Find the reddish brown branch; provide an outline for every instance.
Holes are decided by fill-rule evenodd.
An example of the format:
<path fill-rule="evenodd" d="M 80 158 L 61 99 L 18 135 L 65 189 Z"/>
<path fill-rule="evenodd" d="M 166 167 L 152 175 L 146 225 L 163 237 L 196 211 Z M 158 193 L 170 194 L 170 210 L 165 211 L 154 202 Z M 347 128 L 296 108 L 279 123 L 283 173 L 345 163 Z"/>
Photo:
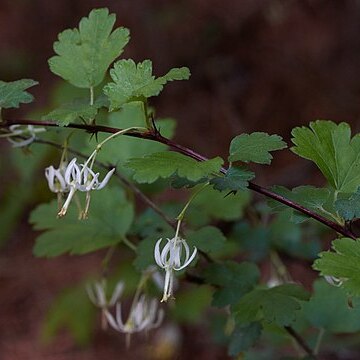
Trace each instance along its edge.
<path fill-rule="evenodd" d="M 253 182 L 249 182 L 249 189 L 273 199 L 306 215 L 314 219 L 344 236 L 354 239 L 356 239 L 356 237 L 349 229 L 314 212 L 295 202 L 280 195 Z M 164 137 L 156 131 L 149 131 L 145 132 L 133 131 L 123 135 L 150 140 L 162 143 L 169 146 L 172 149 L 198 161 L 206 161 L 208 159 L 192 150 Z M 118 132 L 122 129 L 112 127 L 97 125 L 73 124 L 71 123 L 64 128 L 80 129 L 93 134 L 100 132 L 109 133 L 114 133 Z M 4 123 L 0 124 L 0 127 L 6 127 L 14 124 L 25 125 L 35 125 L 49 127 L 60 127 L 56 123 L 47 121 L 23 120 L 9 120 Z M 226 173 L 226 168 L 221 168 L 221 173 Z"/>

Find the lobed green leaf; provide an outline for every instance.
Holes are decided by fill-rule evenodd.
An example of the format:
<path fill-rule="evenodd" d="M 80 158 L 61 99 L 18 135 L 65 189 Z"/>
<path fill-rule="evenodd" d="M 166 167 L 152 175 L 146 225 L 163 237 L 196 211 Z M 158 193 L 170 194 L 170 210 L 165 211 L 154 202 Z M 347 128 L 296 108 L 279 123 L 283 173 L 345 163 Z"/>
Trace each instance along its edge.
<path fill-rule="evenodd" d="M 360 331 L 360 304 L 358 300 L 352 302 L 353 306 L 349 307 L 347 293 L 341 288 L 332 286 L 322 279 L 317 279 L 314 284 L 314 293 L 308 302 L 303 304 L 303 312 L 307 320 L 315 327 L 324 329 L 333 333 L 346 333 Z"/>
<path fill-rule="evenodd" d="M 309 299 L 309 294 L 300 286 L 293 284 L 286 284 L 267 289 L 255 289 L 243 296 L 237 304 L 233 307 L 236 320 L 240 322 L 247 323 L 254 321 L 258 321 L 262 319 L 270 323 L 274 323 L 280 326 L 289 326 L 296 318 L 297 311 L 301 309 L 302 302 Z"/>
<path fill-rule="evenodd" d="M 214 294 L 212 304 L 213 306 L 220 307 L 226 306 L 230 304 L 236 304 L 239 300 L 239 299 L 253 288 L 259 280 L 260 274 L 259 270 L 255 264 L 244 262 L 239 264 L 239 263 L 228 261 L 222 264 L 210 264 L 205 271 L 205 278 L 208 283 L 218 286 L 219 288 Z"/>
<path fill-rule="evenodd" d="M 273 186 L 272 190 L 276 193 L 283 196 L 288 199 L 293 201 L 330 219 L 333 220 L 337 215 L 332 203 L 333 203 L 334 193 L 330 189 L 326 188 L 319 188 L 312 186 L 307 185 L 297 187 L 290 190 L 285 187 L 281 186 Z M 290 209 L 285 205 L 280 203 L 273 200 L 268 200 L 269 206 L 275 211 L 287 211 Z M 306 215 L 302 214 L 294 210 L 293 213 L 302 217 L 302 221 L 306 219 Z"/>
<path fill-rule="evenodd" d="M 145 60 L 137 64 L 131 59 L 127 60 L 123 59 L 115 62 L 113 69 L 110 70 L 110 75 L 113 81 L 107 84 L 104 88 L 104 92 L 109 98 L 111 106 L 110 105 L 110 110 L 118 109 L 124 104 L 132 100 L 137 100 L 158 95 L 162 90 L 164 85 L 168 82 L 176 80 L 187 80 L 190 76 L 190 72 L 188 68 L 184 67 L 171 69 L 166 75 L 156 78 L 152 73 L 152 62 L 149 60 Z"/>
<path fill-rule="evenodd" d="M 318 120 L 310 123 L 309 127 L 298 127 L 292 130 L 293 139 L 292 140 L 295 146 L 291 148 L 294 153 L 306 159 L 313 161 L 317 166 L 334 189 L 340 192 L 344 192 L 351 193 L 356 191 L 360 182 L 360 135 L 356 135 L 351 139 L 351 130 L 349 125 L 345 123 L 336 124 L 331 121 Z"/>
<path fill-rule="evenodd" d="M 22 79 L 12 82 L 8 82 L 0 81 L 0 108 L 18 108 L 21 103 L 31 103 L 34 99 L 33 95 L 26 91 L 29 88 L 38 84 L 38 82 L 30 79 Z"/>
<path fill-rule="evenodd" d="M 97 116 L 98 110 L 102 105 L 101 103 L 95 102 L 94 105 L 90 105 L 88 100 L 83 99 L 79 99 L 69 103 L 65 104 L 58 108 L 43 116 L 42 115 L 42 120 L 52 120 L 56 122 L 59 126 L 65 126 L 74 121 L 78 119 L 88 122 L 92 120 Z"/>
<path fill-rule="evenodd" d="M 246 162 L 253 162 L 263 164 L 270 164 L 273 157 L 270 153 L 271 151 L 280 150 L 286 148 L 287 144 L 283 141 L 281 137 L 277 135 L 270 135 L 266 133 L 262 132 L 255 132 L 250 134 L 242 134 L 236 137 L 231 141 L 230 148 L 230 155 L 228 159 L 231 162 L 239 161 Z"/>
<path fill-rule="evenodd" d="M 226 239 L 223 233 L 217 228 L 213 226 L 207 226 L 191 233 L 186 235 L 187 242 L 190 247 L 196 246 L 200 250 L 206 253 L 212 254 L 216 253 L 222 249 L 225 245 Z"/>
<path fill-rule="evenodd" d="M 89 300 L 84 288 L 75 287 L 62 292 L 56 299 L 46 314 L 45 322 L 42 329 L 42 337 L 45 342 L 50 342 L 63 328 L 67 329 L 74 339 L 77 344 L 83 346 L 89 344 L 94 331 L 96 315 L 96 310 Z"/>
<path fill-rule="evenodd" d="M 170 178 L 175 172 L 178 176 L 186 178 L 192 181 L 196 181 L 213 173 L 217 173 L 220 169 L 223 162 L 222 158 L 217 157 L 213 159 L 201 162 L 195 160 L 184 155 L 174 152 L 158 152 L 139 158 L 135 158 L 131 159 L 126 163 L 126 167 L 133 169 L 135 172 L 133 178 L 140 183 L 152 183 L 160 178 Z"/>
<path fill-rule="evenodd" d="M 360 273 L 359 269 L 360 255 L 360 240 L 353 240 L 349 238 L 341 238 L 333 241 L 332 244 L 333 251 L 326 251 L 319 254 L 320 258 L 315 261 L 313 267 L 320 272 L 321 275 L 333 276 L 342 279 L 343 281 L 342 287 L 350 294 L 356 296 L 360 296 Z"/>
<path fill-rule="evenodd" d="M 65 217 L 60 219 L 56 218 L 57 209 L 57 205 L 56 201 L 38 206 L 31 214 L 30 218 L 30 222 L 36 230 L 47 230 L 37 237 L 34 249 L 35 256 L 42 257 L 54 257 L 65 253 L 76 254 L 83 254 L 120 243 L 129 229 L 134 217 L 134 212 L 133 205 L 126 200 L 125 193 L 120 188 L 116 189 L 109 188 L 91 196 L 92 198 L 89 219 L 81 221 L 77 218 L 76 205 L 72 206 Z"/>
<path fill-rule="evenodd" d="M 343 219 L 347 221 L 355 219 L 360 217 L 360 186 L 355 193 L 349 195 L 347 194 L 341 196 L 335 203 L 335 208 L 338 212 L 338 213 Z"/>
<path fill-rule="evenodd" d="M 221 191 L 233 191 L 244 190 L 248 187 L 249 181 L 255 177 L 255 174 L 244 167 L 237 167 L 233 166 L 228 169 L 225 176 L 212 178 L 210 182 L 216 190 Z"/>
<path fill-rule="evenodd" d="M 229 356 L 236 356 L 240 353 L 246 351 L 254 345 L 261 335 L 262 331 L 262 327 L 261 323 L 257 322 L 253 322 L 248 324 L 241 324 L 236 326 L 230 338 L 230 342 L 228 348 L 228 352 Z"/>
<path fill-rule="evenodd" d="M 57 55 L 49 59 L 50 70 L 57 75 L 68 81 L 74 86 L 82 88 L 90 88 L 99 85 L 103 80 L 110 65 L 122 52 L 129 40 L 129 30 L 122 27 L 112 31 L 116 18 L 115 14 L 110 14 L 107 8 L 92 10 L 88 17 L 82 18 L 79 24 L 79 29 L 68 29 L 59 34 L 58 39 L 54 44 L 54 50 Z"/>

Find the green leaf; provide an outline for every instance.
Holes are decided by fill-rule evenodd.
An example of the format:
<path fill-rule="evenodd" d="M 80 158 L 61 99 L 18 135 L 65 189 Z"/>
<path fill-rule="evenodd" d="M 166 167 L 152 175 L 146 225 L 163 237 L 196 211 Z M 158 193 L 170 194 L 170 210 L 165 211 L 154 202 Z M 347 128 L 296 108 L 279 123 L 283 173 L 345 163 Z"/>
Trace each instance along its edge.
<path fill-rule="evenodd" d="M 310 123 L 309 128 L 305 127 L 299 127 L 292 130 L 293 137 L 292 142 L 296 145 L 290 149 L 296 154 L 315 163 L 329 182 L 337 191 L 351 193 L 356 191 L 360 181 L 360 135 L 355 135 L 351 140 L 351 130 L 349 125 L 345 123 L 336 124 L 330 121 L 319 120 Z"/>
<path fill-rule="evenodd" d="M 245 190 L 248 186 L 248 182 L 254 178 L 255 174 L 244 167 L 236 167 L 234 166 L 229 168 L 224 177 L 216 177 L 210 180 L 210 182 L 216 190 L 221 191 L 227 190 L 228 191 L 232 191 Z"/>
<path fill-rule="evenodd" d="M 313 266 L 316 270 L 320 271 L 321 275 L 327 275 L 336 277 L 342 279 L 343 281 L 342 287 L 347 290 L 349 294 L 356 296 L 360 296 L 360 273 L 359 269 L 360 257 L 360 240 L 353 240 L 349 238 L 340 238 L 342 239 L 337 239 L 332 242 L 332 247 L 334 252 L 329 251 L 321 252 L 319 255 L 320 258 L 315 261 Z"/>
<path fill-rule="evenodd" d="M 176 189 L 186 188 L 189 189 L 194 187 L 200 184 L 204 183 L 208 181 L 208 178 L 205 177 L 200 179 L 200 180 L 195 181 L 191 181 L 185 178 L 180 177 L 176 174 L 174 174 L 171 178 L 171 187 L 175 188 Z"/>
<path fill-rule="evenodd" d="M 149 266 L 154 265 L 154 251 L 155 245 L 158 239 L 159 238 L 149 237 L 143 240 L 138 244 L 137 249 L 136 257 L 133 263 L 135 267 L 139 272 L 144 271 L 145 271 Z"/>
<path fill-rule="evenodd" d="M 151 208 L 147 208 L 144 212 L 136 217 L 130 232 L 135 235 L 142 237 L 142 238 L 151 237 L 158 239 L 162 237 L 168 237 L 173 234 L 174 230 L 162 217 Z"/>
<path fill-rule="evenodd" d="M 335 203 L 335 208 L 338 212 L 339 215 L 345 220 L 349 221 L 360 217 L 360 187 L 359 187 L 356 192 L 352 194 L 346 198 L 339 198 Z"/>
<path fill-rule="evenodd" d="M 156 241 L 161 238 L 171 238 L 174 233 L 174 229 L 161 217 L 153 209 L 149 208 L 143 212 L 140 216 L 137 216 L 131 229 L 131 234 L 133 234 L 143 238 L 137 245 L 137 250 L 136 257 L 133 263 L 136 269 L 140 272 L 146 270 L 149 266 L 154 265 L 154 250 Z"/>
<path fill-rule="evenodd" d="M 246 351 L 254 345 L 261 335 L 262 327 L 261 323 L 257 322 L 253 322 L 245 325 L 244 324 L 238 325 L 236 327 L 231 335 L 228 350 L 228 356 L 237 356 L 241 352 Z"/>
<path fill-rule="evenodd" d="M 31 214 L 30 221 L 36 230 L 47 230 L 37 237 L 34 252 L 35 256 L 43 257 L 54 257 L 65 253 L 76 254 L 83 254 L 114 245 L 120 242 L 129 229 L 133 220 L 134 212 L 133 205 L 127 201 L 124 192 L 119 188 L 116 189 L 108 188 L 101 191 L 101 193 L 92 194 L 90 209 L 89 219 L 81 221 L 77 219 L 77 210 L 75 204 L 69 209 L 68 213 L 65 217 L 60 219 L 56 218 L 57 209 L 58 209 L 56 201 L 38 206 Z"/>
<path fill-rule="evenodd" d="M 104 92 L 109 98 L 111 105 L 110 110 L 118 109 L 125 103 L 132 100 L 137 99 L 147 98 L 158 95 L 162 90 L 164 85 L 168 82 L 176 80 L 185 80 L 190 77 L 190 73 L 189 69 L 185 67 L 172 69 L 164 76 L 157 78 L 152 74 L 152 62 L 149 60 L 144 60 L 143 62 L 136 64 L 133 60 L 129 59 L 127 60 L 123 59 L 115 62 L 113 69 L 110 70 L 110 75 L 113 81 L 107 84 L 104 88 Z"/>
<path fill-rule="evenodd" d="M 68 330 L 78 345 L 86 345 L 90 343 L 92 334 L 94 329 L 96 310 L 89 300 L 86 293 L 85 288 L 77 287 L 65 290 L 54 302 L 46 315 L 45 321 L 42 330 L 42 341 L 49 342 L 64 328 Z"/>
<path fill-rule="evenodd" d="M 245 208 L 250 201 L 251 195 L 249 191 L 238 191 L 235 195 L 231 194 L 227 196 L 209 187 L 207 187 L 199 193 L 192 202 L 192 206 L 188 208 L 187 217 L 195 218 L 203 217 L 205 224 L 213 218 L 228 221 L 237 220 L 242 217 Z M 199 190 L 196 187 L 194 191 Z"/>
<path fill-rule="evenodd" d="M 290 190 L 282 186 L 273 186 L 272 191 L 309 209 L 333 221 L 337 217 L 337 213 L 333 205 L 334 192 L 326 188 L 316 188 L 315 186 L 300 186 Z M 273 210 L 278 212 L 289 211 L 289 207 L 274 200 L 268 200 L 268 204 Z M 301 222 L 310 218 L 296 210 L 292 210 L 292 220 L 295 222 Z"/>
<path fill-rule="evenodd" d="M 230 261 L 228 261 L 222 264 L 210 264 L 205 271 L 205 276 L 207 283 L 221 287 L 214 293 L 212 305 L 217 307 L 221 307 L 237 303 L 241 297 L 252 289 L 259 280 L 260 274 L 259 270 L 255 264 L 244 262 L 240 264 Z"/>
<path fill-rule="evenodd" d="M 341 288 L 332 286 L 322 279 L 318 279 L 314 284 L 314 293 L 310 300 L 303 305 L 303 312 L 308 321 L 315 327 L 324 329 L 333 333 L 337 333 L 356 332 L 360 330 L 360 305 L 358 300 L 355 305 L 353 300 L 353 307 L 349 307 L 348 302 L 348 297 L 345 291 Z"/>
<path fill-rule="evenodd" d="M 205 311 L 209 308 L 211 301 L 211 296 L 212 292 L 210 286 L 203 286 L 199 287 L 196 287 L 186 291 L 187 292 L 180 292 L 176 294 L 176 306 L 171 308 L 171 312 L 173 316 L 177 322 L 183 322 L 191 324 L 195 324 L 201 322 L 204 316 Z"/>
<path fill-rule="evenodd" d="M 74 121 L 78 119 L 82 119 L 86 122 L 93 120 L 96 116 L 101 105 L 102 104 L 97 103 L 96 101 L 94 105 L 90 105 L 88 100 L 80 99 L 74 101 L 70 103 L 64 104 L 62 107 L 58 108 L 43 116 L 42 115 L 42 120 L 54 120 L 57 124 L 61 126 L 65 126 Z"/>
<path fill-rule="evenodd" d="M 288 326 L 295 320 L 297 311 L 301 309 L 301 302 L 309 299 L 309 294 L 300 286 L 293 284 L 286 284 L 267 289 L 257 289 L 253 290 L 241 298 L 237 305 L 234 306 L 234 313 L 237 321 L 247 323 L 263 319 L 268 322 L 272 323 L 273 322 L 280 326 Z"/>
<path fill-rule="evenodd" d="M 231 162 L 237 161 L 248 162 L 254 162 L 262 164 L 270 164 L 273 156 L 269 153 L 272 151 L 283 149 L 287 147 L 287 144 L 283 141 L 281 137 L 277 135 L 270 135 L 266 133 L 260 132 L 255 132 L 250 134 L 242 134 L 236 137 L 231 141 L 230 148 L 230 155 L 228 159 Z"/>
<path fill-rule="evenodd" d="M 135 158 L 131 159 L 126 163 L 126 167 L 133 169 L 135 172 L 133 178 L 140 183 L 151 183 L 160 178 L 168 178 L 175 173 L 181 177 L 184 177 L 192 181 L 196 181 L 206 176 L 219 171 L 223 162 L 222 158 L 217 157 L 206 161 L 200 162 L 181 154 L 174 152 L 158 152 L 139 158 Z"/>
<path fill-rule="evenodd" d="M 79 24 L 79 29 L 67 29 L 59 34 L 58 39 L 54 44 L 54 50 L 57 55 L 49 59 L 50 70 L 57 75 L 68 81 L 74 86 L 82 88 L 90 88 L 99 85 L 103 80 L 107 70 L 112 62 L 122 53 L 123 49 L 129 41 L 129 30 L 122 27 L 112 31 L 116 18 L 115 14 L 110 14 L 107 8 L 92 10 L 88 17 L 82 18 Z"/>
<path fill-rule="evenodd" d="M 255 227 L 250 225 L 246 222 L 240 222 L 235 224 L 231 234 L 230 239 L 234 239 L 238 243 L 240 243 L 241 249 L 247 253 L 249 260 L 254 261 L 260 261 L 265 259 L 269 255 L 270 247 L 270 230 L 268 226 L 260 225 Z"/>
<path fill-rule="evenodd" d="M 18 81 L 8 82 L 0 81 L 0 108 L 18 108 L 21 103 L 31 103 L 34 99 L 33 95 L 24 90 L 29 88 L 38 84 L 38 82 L 30 79 L 16 80 Z"/>
<path fill-rule="evenodd" d="M 276 217 L 269 227 L 270 233 L 270 238 L 272 246 L 281 251 L 289 254 L 294 257 L 302 259 L 313 260 L 322 249 L 320 239 L 316 225 L 316 223 L 311 226 L 305 227 L 301 227 L 297 224 L 290 221 L 290 213 L 285 211 L 276 216 Z"/>
<path fill-rule="evenodd" d="M 196 231 L 191 233 L 186 236 L 187 242 L 190 247 L 196 246 L 200 250 L 206 253 L 212 254 L 216 253 L 224 247 L 226 239 L 222 232 L 218 228 L 211 226 L 206 226 Z"/>

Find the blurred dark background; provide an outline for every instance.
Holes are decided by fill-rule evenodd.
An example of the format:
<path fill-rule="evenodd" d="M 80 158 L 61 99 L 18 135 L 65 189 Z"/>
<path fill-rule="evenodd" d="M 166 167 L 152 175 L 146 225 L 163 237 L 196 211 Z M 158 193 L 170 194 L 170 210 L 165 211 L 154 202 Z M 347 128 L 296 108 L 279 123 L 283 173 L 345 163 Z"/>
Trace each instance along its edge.
<path fill-rule="evenodd" d="M 226 155 L 231 138 L 242 132 L 265 131 L 282 135 L 289 143 L 291 128 L 316 119 L 327 119 L 350 122 L 354 132 L 359 131 L 360 91 L 360 0 L 240 0 L 188 0 L 184 1 L 150 0 L 95 1 L 91 0 L 2 0 L 0 4 L 0 79 L 7 81 L 30 77 L 41 82 L 32 89 L 37 102 L 8 115 L 23 117 L 30 111 L 48 105 L 51 90 L 59 79 L 48 70 L 47 59 L 53 55 L 52 44 L 63 29 L 77 26 L 80 18 L 87 15 L 93 7 L 106 7 L 117 16 L 117 26 L 127 26 L 131 32 L 131 40 L 123 56 L 137 60 L 152 59 L 156 75 L 162 75 L 171 67 L 188 66 L 192 73 L 190 81 L 170 84 L 160 97 L 152 101 L 158 116 L 172 116 L 178 120 L 177 140 L 207 156 Z M 0 272 L 9 273 L 0 282 L 10 296 L 0 299 L 0 358 L 6 360 L 23 359 L 112 359 L 116 355 L 105 347 L 107 339 L 99 338 L 93 352 L 77 352 L 69 340 L 65 339 L 52 349 L 45 350 L 34 345 L 39 329 L 44 304 L 48 304 L 56 290 L 82 276 L 98 259 L 94 256 L 73 259 L 65 258 L 49 261 L 30 258 L 32 239 L 20 246 L 18 240 L 28 229 L 20 229 L 8 243 L 0 259 Z M 276 155 L 275 166 L 278 171 L 265 174 L 266 169 L 262 169 L 260 178 L 264 185 L 279 184 L 293 187 L 302 183 L 321 183 L 311 165 L 294 157 L 289 151 Z M 192 351 L 200 358 L 210 358 L 207 351 L 215 351 L 195 343 Z M 53 276 L 51 271 L 66 266 L 67 274 Z M 7 262 L 10 257 L 12 269 L 19 268 L 18 273 L 9 270 Z M 129 359 L 136 356 L 136 351 L 127 355 Z"/>

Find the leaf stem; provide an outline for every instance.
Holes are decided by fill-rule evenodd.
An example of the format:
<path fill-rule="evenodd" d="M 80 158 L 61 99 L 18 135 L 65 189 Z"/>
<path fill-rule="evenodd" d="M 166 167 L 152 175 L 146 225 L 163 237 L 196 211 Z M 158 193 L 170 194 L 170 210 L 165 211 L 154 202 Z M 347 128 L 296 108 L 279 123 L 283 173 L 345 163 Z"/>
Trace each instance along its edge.
<path fill-rule="evenodd" d="M 191 203 L 199 193 L 205 189 L 209 184 L 209 182 L 208 182 L 205 184 L 191 195 L 190 199 L 187 202 L 182 210 L 176 218 L 178 220 L 181 222 L 182 221 L 187 210 Z"/>
<path fill-rule="evenodd" d="M 356 236 L 348 229 L 344 226 L 332 221 L 301 205 L 253 182 L 249 182 L 248 188 L 253 191 L 273 199 L 306 215 L 314 219 L 344 236 L 349 238 L 356 239 Z M 174 150 L 198 161 L 205 161 L 209 159 L 188 148 L 176 143 L 171 140 L 164 137 L 157 131 L 150 130 L 142 132 L 135 131 L 128 132 L 124 135 L 155 141 L 167 145 Z M 93 134 L 101 132 L 116 134 L 122 131 L 122 129 L 105 126 L 96 125 L 76 124 L 70 123 L 67 128 L 81 129 Z M 6 127 L 14 124 L 46 126 L 49 127 L 60 127 L 56 123 L 49 121 L 21 120 L 7 120 L 6 125 L 0 123 L 0 127 Z M 222 168 L 221 172 L 225 174 L 228 169 Z"/>
<path fill-rule="evenodd" d="M 133 251 L 136 253 L 137 253 L 137 249 L 136 245 L 131 242 L 126 236 L 123 236 L 122 238 L 122 242 Z"/>
<path fill-rule="evenodd" d="M 94 89 L 92 85 L 90 88 L 90 106 L 93 106 L 94 104 Z"/>
<path fill-rule="evenodd" d="M 317 338 L 314 350 L 314 354 L 317 355 L 319 352 L 322 341 L 325 331 L 325 329 L 324 328 L 320 328 L 319 333 L 317 337 Z"/>

